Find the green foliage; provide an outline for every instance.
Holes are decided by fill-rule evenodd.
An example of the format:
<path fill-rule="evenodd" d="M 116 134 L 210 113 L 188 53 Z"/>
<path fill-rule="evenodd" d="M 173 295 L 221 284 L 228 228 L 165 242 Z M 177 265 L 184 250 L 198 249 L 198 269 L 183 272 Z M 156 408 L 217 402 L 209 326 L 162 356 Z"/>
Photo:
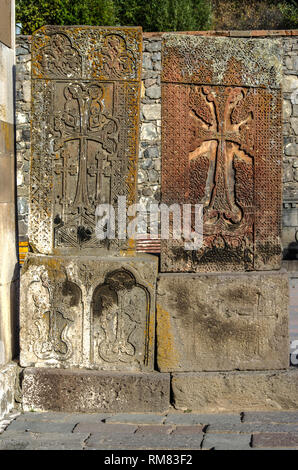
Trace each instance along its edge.
<path fill-rule="evenodd" d="M 286 1 L 280 2 L 278 3 L 278 7 L 283 17 L 284 27 L 289 29 L 294 28 L 296 29 L 298 26 L 298 4 L 296 1 L 292 0 L 293 1 Z"/>
<path fill-rule="evenodd" d="M 116 13 L 116 9 L 113 0 L 16 0 L 16 21 L 22 24 L 22 34 L 30 34 L 37 29 L 45 24 L 68 25 L 115 25 L 117 20 Z"/>
<path fill-rule="evenodd" d="M 211 23 L 211 15 L 212 9 L 211 2 L 206 0 L 153 0 L 147 2 L 141 9 L 141 16 L 143 16 L 142 26 L 145 31 L 180 31 L 203 30 L 210 29 Z"/>
<path fill-rule="evenodd" d="M 296 29 L 298 26 L 298 4 L 297 0 L 249 0 L 247 3 L 242 0 L 213 0 L 214 29 L 224 30 L 279 29 Z"/>
<path fill-rule="evenodd" d="M 142 26 L 144 31 L 161 31 L 196 30 L 209 29 L 211 25 L 211 17 L 212 9 L 211 0 L 16 0 L 16 21 L 22 24 L 22 34 L 30 34 L 41 26 L 46 24 L 69 25 L 73 24 L 80 25 L 120 25 L 124 26 L 133 25 Z"/>

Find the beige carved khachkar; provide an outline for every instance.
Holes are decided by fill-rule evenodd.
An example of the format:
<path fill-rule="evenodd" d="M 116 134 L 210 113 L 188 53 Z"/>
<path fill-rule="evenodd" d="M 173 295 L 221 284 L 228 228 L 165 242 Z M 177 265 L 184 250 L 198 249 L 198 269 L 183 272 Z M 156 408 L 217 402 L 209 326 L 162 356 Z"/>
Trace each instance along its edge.
<path fill-rule="evenodd" d="M 54 252 L 76 252 L 81 250 L 98 253 L 117 252 L 121 249 L 127 249 L 127 241 L 97 240 L 95 233 L 95 210 L 99 203 L 116 204 L 118 196 L 126 196 L 128 205 L 135 203 L 137 160 L 142 34 L 140 28 L 131 28 L 45 27 L 34 33 L 32 41 L 32 147 L 29 236 L 30 243 L 37 252 L 48 254 Z"/>
<path fill-rule="evenodd" d="M 117 205 L 118 196 L 125 196 L 128 206 L 136 201 L 136 184 L 140 87 L 142 52 L 142 33 L 140 28 L 70 27 L 42 27 L 32 37 L 32 141 L 29 240 L 33 252 L 28 255 L 22 270 L 20 353 L 21 365 L 48 368 L 73 368 L 129 372 L 152 371 L 154 366 L 155 306 L 155 289 L 158 261 L 155 257 L 136 255 L 131 240 L 99 239 L 96 234 L 96 209 L 99 204 Z"/>

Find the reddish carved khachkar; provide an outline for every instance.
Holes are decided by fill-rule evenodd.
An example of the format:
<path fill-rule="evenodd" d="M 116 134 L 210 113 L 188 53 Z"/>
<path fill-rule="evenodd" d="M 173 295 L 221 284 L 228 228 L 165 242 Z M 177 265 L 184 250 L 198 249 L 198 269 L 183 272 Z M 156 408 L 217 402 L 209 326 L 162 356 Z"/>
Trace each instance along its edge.
<path fill-rule="evenodd" d="M 162 99 L 163 103 L 162 128 L 162 200 L 168 204 L 203 204 L 203 245 L 199 250 L 184 251 L 184 241 L 172 240 L 162 240 L 162 271 L 216 271 L 278 269 L 280 264 L 281 162 L 282 158 L 281 139 L 281 66 L 279 60 L 279 41 L 215 38 L 204 38 L 192 36 L 167 34 L 163 39 Z"/>
<path fill-rule="evenodd" d="M 117 204 L 118 196 L 126 196 L 128 205 L 135 202 L 139 115 L 139 102 L 141 71 L 142 28 L 69 27 L 47 26 L 35 32 L 32 41 L 32 89 L 33 95 L 32 118 L 32 142 L 29 240 L 33 248 L 41 253 L 65 252 L 71 250 L 92 250 L 114 252 L 131 247 L 123 240 L 100 240 L 96 238 L 95 228 L 96 224 L 95 215 L 96 208 L 99 203 Z"/>

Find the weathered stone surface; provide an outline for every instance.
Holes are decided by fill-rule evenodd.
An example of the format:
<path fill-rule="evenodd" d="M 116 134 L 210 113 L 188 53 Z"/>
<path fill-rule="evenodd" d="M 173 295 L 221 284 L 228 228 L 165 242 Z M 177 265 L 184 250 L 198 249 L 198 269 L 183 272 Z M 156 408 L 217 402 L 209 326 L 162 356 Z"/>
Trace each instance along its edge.
<path fill-rule="evenodd" d="M 0 419 L 4 417 L 7 414 L 14 408 L 15 404 L 15 395 L 17 372 L 17 363 L 10 363 L 0 368 Z"/>
<path fill-rule="evenodd" d="M 266 411 L 268 412 L 245 412 L 243 416 L 243 423 L 252 423 L 279 424 L 283 423 L 298 424 L 298 411 L 280 412 L 272 412 Z"/>
<path fill-rule="evenodd" d="M 158 280 L 157 307 L 157 362 L 159 370 L 164 372 L 183 371 L 249 370 L 264 369 L 286 369 L 289 363 L 288 326 L 288 275 L 284 272 L 261 272 L 263 273 L 189 274 L 161 274 Z"/>
<path fill-rule="evenodd" d="M 241 424 L 240 414 L 200 414 L 189 412 L 187 413 L 172 413 L 167 415 L 165 422 L 165 424 L 174 424 L 180 427 L 184 426 L 188 427 L 196 425 L 202 425 L 204 426 L 216 423 L 220 425 L 224 423 L 231 426 Z"/>
<path fill-rule="evenodd" d="M 162 424 L 165 419 L 165 416 L 161 415 L 153 414 L 133 414 L 129 413 L 131 414 L 117 414 L 113 416 L 106 419 L 106 423 L 115 423 L 144 424 Z"/>
<path fill-rule="evenodd" d="M 29 240 L 39 252 L 47 254 L 54 251 L 91 250 L 116 252 L 129 246 L 125 240 L 98 240 L 95 233 L 95 212 L 98 204 L 105 203 L 116 205 L 119 196 L 127 196 L 127 206 L 135 202 L 136 194 L 136 166 L 137 162 L 142 39 L 141 28 L 69 27 L 48 26 L 40 29 L 32 36 L 32 90 L 33 94 L 32 125 L 31 194 Z"/>
<path fill-rule="evenodd" d="M 22 270 L 22 278 L 20 324 L 20 344 L 21 348 L 20 359 L 21 366 L 54 367 L 85 367 L 94 369 L 130 371 L 153 370 L 153 359 L 155 328 L 155 286 L 159 259 L 149 255 L 140 255 L 132 257 L 52 256 L 29 254 Z"/>
<path fill-rule="evenodd" d="M 205 436 L 203 442 L 202 449 L 227 450 L 249 450 L 250 446 L 251 436 L 247 435 L 234 434 L 230 433 L 231 434 L 213 434 Z"/>
<path fill-rule="evenodd" d="M 298 433 L 261 433 L 253 435 L 252 440 L 252 447 L 267 448 L 272 448 L 276 447 L 281 448 L 291 448 L 295 447 L 298 448 Z"/>
<path fill-rule="evenodd" d="M 179 373 L 173 374 L 172 381 L 173 403 L 175 408 L 183 410 L 187 409 L 204 413 L 223 412 L 228 412 L 260 410 L 298 410 L 298 372 L 294 368 L 285 371 L 271 370 L 273 371 L 217 372 L 187 373 Z"/>
<path fill-rule="evenodd" d="M 114 436 L 110 434 L 95 434 L 91 435 L 86 442 L 86 449 L 91 449 L 106 450 L 110 449 L 115 450 L 128 450 L 132 449 L 139 450 L 148 450 L 152 449 L 161 450 L 200 450 L 203 438 L 203 434 L 183 435 L 179 434 L 175 435 L 170 434 L 170 435 L 159 433 L 142 435 L 137 433 L 134 435 L 129 435 L 131 434 L 123 435 L 117 434 L 117 440 L 115 440 Z"/>
<path fill-rule="evenodd" d="M 281 198 L 282 122 L 281 88 L 282 70 L 279 41 L 254 40 L 225 38 L 208 38 L 184 35 L 166 34 L 163 38 L 162 98 L 163 102 L 162 141 L 162 201 L 167 204 L 200 203 L 204 206 L 203 225 L 203 246 L 197 250 L 184 251 L 184 241 L 172 239 L 163 241 L 161 248 L 161 268 L 162 272 L 230 271 L 276 269 L 280 267 Z"/>
<path fill-rule="evenodd" d="M 137 425 L 125 424 L 119 424 L 116 426 L 112 424 L 106 424 L 102 422 L 100 423 L 96 423 L 84 422 L 83 420 L 75 426 L 73 430 L 74 433 L 101 433 L 99 432 L 106 433 L 113 433 L 118 432 L 116 433 L 134 434 L 137 429 Z"/>
<path fill-rule="evenodd" d="M 7 431 L 0 436 L 0 450 L 82 450 L 84 447 L 84 441 L 88 438 L 88 434 L 81 434 L 49 433 L 40 433 L 12 431 Z"/>
<path fill-rule="evenodd" d="M 42 411 L 84 412 L 88 413 L 99 412 L 147 412 L 151 411 L 158 412 L 166 411 L 169 406 L 170 380 L 169 374 L 151 373 L 129 373 L 77 370 L 72 370 L 37 368 L 27 368 L 24 373 L 23 390 L 23 406 L 25 411 L 32 410 Z"/>
<path fill-rule="evenodd" d="M 236 432 L 250 434 L 254 432 L 256 433 L 261 432 L 271 433 L 290 432 L 298 432 L 298 424 L 293 424 L 267 423 L 240 423 L 236 424 L 222 423 L 217 424 L 212 424 L 206 428 L 206 433 Z"/>

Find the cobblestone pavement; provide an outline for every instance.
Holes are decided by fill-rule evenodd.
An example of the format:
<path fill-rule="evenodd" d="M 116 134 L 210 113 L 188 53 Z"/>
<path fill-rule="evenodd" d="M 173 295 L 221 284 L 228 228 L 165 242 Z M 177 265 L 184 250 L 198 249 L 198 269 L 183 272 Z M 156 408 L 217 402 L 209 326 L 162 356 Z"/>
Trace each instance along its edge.
<path fill-rule="evenodd" d="M 200 414 L 171 412 L 167 414 L 148 413 L 144 414 L 86 414 L 50 412 L 43 413 L 29 412 L 22 414 L 12 414 L 0 423 L 0 450 L 158 450 L 260 450 L 264 449 L 277 450 L 298 449 L 298 411 L 282 412 L 248 412 L 237 414 Z"/>

